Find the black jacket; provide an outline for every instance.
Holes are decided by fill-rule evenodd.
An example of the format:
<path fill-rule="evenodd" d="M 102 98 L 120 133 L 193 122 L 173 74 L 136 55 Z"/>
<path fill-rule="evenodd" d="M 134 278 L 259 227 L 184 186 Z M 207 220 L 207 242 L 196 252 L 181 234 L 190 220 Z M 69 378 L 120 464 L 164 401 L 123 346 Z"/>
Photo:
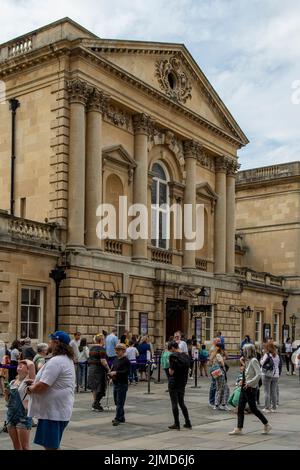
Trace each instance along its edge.
<path fill-rule="evenodd" d="M 117 372 L 116 376 L 113 379 L 114 383 L 117 384 L 128 384 L 128 378 L 130 370 L 130 362 L 126 356 L 121 357 L 123 358 L 115 358 L 113 363 L 112 370 Z"/>

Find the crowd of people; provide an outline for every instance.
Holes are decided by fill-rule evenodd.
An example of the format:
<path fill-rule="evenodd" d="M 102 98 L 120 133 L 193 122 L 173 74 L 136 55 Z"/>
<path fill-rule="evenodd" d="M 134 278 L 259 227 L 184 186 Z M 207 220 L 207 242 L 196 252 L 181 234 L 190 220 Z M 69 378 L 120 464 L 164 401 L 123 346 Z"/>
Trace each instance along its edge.
<path fill-rule="evenodd" d="M 0 372 L 0 389 L 7 402 L 6 426 L 15 450 L 29 450 L 30 432 L 35 420 L 37 420 L 34 442 L 48 450 L 59 449 L 63 433 L 71 418 L 73 408 L 76 385 L 82 387 L 87 378 L 85 387 L 93 393 L 92 411 L 105 411 L 101 401 L 107 394 L 107 388 L 112 386 L 116 413 L 111 425 L 118 426 L 125 422 L 125 405 L 128 386 L 147 379 L 155 355 L 149 336 L 137 337 L 126 330 L 119 339 L 115 327 L 109 334 L 105 331 L 94 336 L 92 345 L 88 345 L 87 341 L 77 330 L 72 340 L 67 332 L 59 331 L 49 335 L 49 343 L 39 343 L 34 349 L 29 338 L 14 342 L 0 354 L 1 365 Z M 185 428 L 192 429 L 192 425 L 185 401 L 185 389 L 189 378 L 195 374 L 210 377 L 209 406 L 216 411 L 230 411 L 229 405 L 237 409 L 237 426 L 229 435 L 242 434 L 245 412 L 253 413 L 263 424 L 263 433 L 270 433 L 271 427 L 265 414 L 276 412 L 279 405 L 279 379 L 283 369 L 282 355 L 270 337 L 259 351 L 247 334 L 241 343 L 240 370 L 234 390 L 230 393 L 227 377 L 229 367 L 224 335 L 219 331 L 209 351 L 195 336 L 185 341 L 181 331 L 176 331 L 166 344 L 160 358 L 168 383 L 168 389 L 174 421 L 168 428 L 172 430 L 180 430 L 179 407 L 183 414 Z M 294 363 L 300 363 L 300 348 L 295 350 L 289 337 L 284 344 L 284 353 L 287 375 L 295 373 Z M 263 385 L 264 392 L 264 407 L 262 411 L 257 407 L 260 403 L 260 389 Z"/>

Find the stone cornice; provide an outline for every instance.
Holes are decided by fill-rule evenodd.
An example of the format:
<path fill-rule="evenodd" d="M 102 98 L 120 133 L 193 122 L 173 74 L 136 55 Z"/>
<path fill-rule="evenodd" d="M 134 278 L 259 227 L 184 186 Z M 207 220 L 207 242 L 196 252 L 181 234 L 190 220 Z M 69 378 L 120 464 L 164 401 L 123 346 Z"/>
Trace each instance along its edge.
<path fill-rule="evenodd" d="M 242 139 L 227 132 L 181 104 L 174 102 L 164 94 L 144 82 L 123 69 L 112 63 L 95 52 L 83 46 L 84 40 L 75 40 L 73 41 L 63 40 L 53 44 L 40 48 L 14 58 L 3 61 L 0 65 L 0 80 L 15 73 L 22 72 L 27 69 L 63 55 L 80 55 L 86 59 L 102 67 L 111 73 L 137 88 L 142 90 L 152 97 L 171 107 L 199 125 L 229 142 L 237 148 L 240 148 L 248 142 L 246 138 Z"/>

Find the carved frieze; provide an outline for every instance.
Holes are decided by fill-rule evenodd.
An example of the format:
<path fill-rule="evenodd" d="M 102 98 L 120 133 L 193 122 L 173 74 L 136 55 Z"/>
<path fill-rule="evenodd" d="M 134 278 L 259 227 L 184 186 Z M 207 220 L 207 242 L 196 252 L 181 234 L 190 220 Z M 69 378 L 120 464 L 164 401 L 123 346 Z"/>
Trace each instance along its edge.
<path fill-rule="evenodd" d="M 199 154 L 203 151 L 203 146 L 199 143 L 197 141 L 191 140 L 185 140 L 183 143 L 184 153 L 186 158 L 193 158 L 197 159 Z"/>
<path fill-rule="evenodd" d="M 173 56 L 173 57 L 163 60 L 157 61 L 156 66 L 156 76 L 158 79 L 159 84 L 162 90 L 166 93 L 168 97 L 177 102 L 184 103 L 191 98 L 191 94 L 192 88 L 191 83 L 186 71 L 183 66 L 181 60 L 177 57 Z"/>
<path fill-rule="evenodd" d="M 114 105 L 113 104 L 109 104 L 105 110 L 103 115 L 103 119 L 108 122 L 118 127 L 133 133 L 133 127 L 131 115 L 118 108 Z"/>
<path fill-rule="evenodd" d="M 227 175 L 232 176 L 236 176 L 237 173 L 241 165 L 235 160 L 231 159 L 228 158 L 227 163 Z"/>
<path fill-rule="evenodd" d="M 211 171 L 214 171 L 215 169 L 214 159 L 207 154 L 204 149 L 202 149 L 197 156 L 197 160 L 198 162 L 202 167 Z"/>

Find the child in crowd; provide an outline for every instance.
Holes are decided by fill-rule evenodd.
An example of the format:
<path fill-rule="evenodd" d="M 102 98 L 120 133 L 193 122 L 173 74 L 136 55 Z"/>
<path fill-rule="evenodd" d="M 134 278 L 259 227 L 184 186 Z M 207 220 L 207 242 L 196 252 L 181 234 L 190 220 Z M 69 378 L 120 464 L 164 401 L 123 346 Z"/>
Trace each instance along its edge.
<path fill-rule="evenodd" d="M 33 362 L 29 360 L 22 360 L 18 362 L 17 373 L 17 377 L 9 383 L 8 387 L 5 391 L 5 398 L 7 402 L 7 414 L 6 423 L 9 435 L 12 441 L 15 450 L 29 450 L 29 444 L 30 432 L 32 425 L 32 418 L 27 416 L 27 410 L 28 400 L 26 400 L 26 396 L 27 380 L 34 380 L 35 376 L 35 367 Z"/>

